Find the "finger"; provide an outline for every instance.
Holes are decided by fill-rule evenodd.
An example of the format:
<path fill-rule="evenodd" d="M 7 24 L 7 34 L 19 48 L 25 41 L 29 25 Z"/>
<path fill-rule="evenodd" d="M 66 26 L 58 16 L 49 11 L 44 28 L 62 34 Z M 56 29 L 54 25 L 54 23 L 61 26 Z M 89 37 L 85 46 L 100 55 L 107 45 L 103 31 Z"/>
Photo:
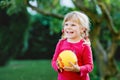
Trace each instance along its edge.
<path fill-rule="evenodd" d="M 60 73 L 61 72 L 64 70 L 60 69 Z"/>
<path fill-rule="evenodd" d="M 73 66 L 75 65 L 71 62 L 68 63 L 72 66 Z"/>
<path fill-rule="evenodd" d="M 63 69 L 66 71 L 72 71 L 73 69 L 73 67 L 64 67 Z"/>
<path fill-rule="evenodd" d="M 65 67 L 62 68 L 64 69 L 71 69 L 73 67 L 69 67 L 65 66 Z"/>
<path fill-rule="evenodd" d="M 77 62 L 75 62 L 75 65 L 77 65 Z"/>
<path fill-rule="evenodd" d="M 55 63 L 57 63 L 57 67 L 60 68 L 60 65 L 58 61 Z"/>

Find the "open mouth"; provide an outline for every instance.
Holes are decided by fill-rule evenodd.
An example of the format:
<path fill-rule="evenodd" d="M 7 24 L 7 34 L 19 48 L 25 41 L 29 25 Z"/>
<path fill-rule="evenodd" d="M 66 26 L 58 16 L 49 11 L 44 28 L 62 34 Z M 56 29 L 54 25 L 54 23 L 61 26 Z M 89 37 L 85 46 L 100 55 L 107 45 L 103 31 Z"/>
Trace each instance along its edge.
<path fill-rule="evenodd" d="M 66 33 L 71 34 L 75 33 L 72 31 L 66 31 Z"/>

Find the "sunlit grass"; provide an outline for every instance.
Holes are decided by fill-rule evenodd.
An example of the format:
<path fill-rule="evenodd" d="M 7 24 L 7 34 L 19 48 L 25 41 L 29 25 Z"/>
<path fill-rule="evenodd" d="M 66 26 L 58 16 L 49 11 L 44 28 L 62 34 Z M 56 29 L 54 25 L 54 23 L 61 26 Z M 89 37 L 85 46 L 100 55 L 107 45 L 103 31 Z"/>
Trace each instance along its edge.
<path fill-rule="evenodd" d="M 11 61 L 9 65 L 4 67 L 1 67 L 0 70 L 0 80 L 50 80 L 48 79 L 52 80 L 56 80 L 57 79 L 57 75 L 55 71 L 52 69 L 51 65 L 50 60 L 40 60 L 36 61 L 36 60 L 34 61 Z"/>
<path fill-rule="evenodd" d="M 50 60 L 23 60 L 23 61 L 21 60 L 19 61 L 10 61 L 10 62 L 7 66 L 3 67 L 0 67 L 0 80 L 57 80 L 57 73 L 52 69 Z M 92 72 L 91 74 L 90 72 L 90 76 L 91 80 L 99 80 L 99 76 L 97 75 L 98 71 L 97 73 L 97 68 L 96 64 L 98 64 L 94 62 L 94 68 Z M 119 66 L 117 67 L 120 67 L 120 61 L 119 63 L 117 63 Z M 115 80 L 114 78 L 113 80 Z"/>

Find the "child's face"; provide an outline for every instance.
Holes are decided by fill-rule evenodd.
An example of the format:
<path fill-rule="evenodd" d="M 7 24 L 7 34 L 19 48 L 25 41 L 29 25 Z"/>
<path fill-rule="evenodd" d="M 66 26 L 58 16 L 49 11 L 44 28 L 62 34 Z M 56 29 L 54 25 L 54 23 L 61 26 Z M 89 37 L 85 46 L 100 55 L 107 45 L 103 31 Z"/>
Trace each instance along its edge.
<path fill-rule="evenodd" d="M 75 40 L 80 39 L 81 28 L 79 24 L 76 23 L 71 21 L 68 21 L 64 23 L 64 33 L 66 38 L 68 39 Z"/>

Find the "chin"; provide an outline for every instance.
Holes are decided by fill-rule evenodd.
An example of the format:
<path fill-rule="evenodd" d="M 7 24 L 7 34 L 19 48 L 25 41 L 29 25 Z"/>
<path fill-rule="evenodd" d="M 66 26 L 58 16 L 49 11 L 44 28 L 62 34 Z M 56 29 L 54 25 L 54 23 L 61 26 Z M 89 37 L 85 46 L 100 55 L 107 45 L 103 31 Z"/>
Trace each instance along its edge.
<path fill-rule="evenodd" d="M 73 39 L 73 37 L 67 37 L 67 39 Z"/>

